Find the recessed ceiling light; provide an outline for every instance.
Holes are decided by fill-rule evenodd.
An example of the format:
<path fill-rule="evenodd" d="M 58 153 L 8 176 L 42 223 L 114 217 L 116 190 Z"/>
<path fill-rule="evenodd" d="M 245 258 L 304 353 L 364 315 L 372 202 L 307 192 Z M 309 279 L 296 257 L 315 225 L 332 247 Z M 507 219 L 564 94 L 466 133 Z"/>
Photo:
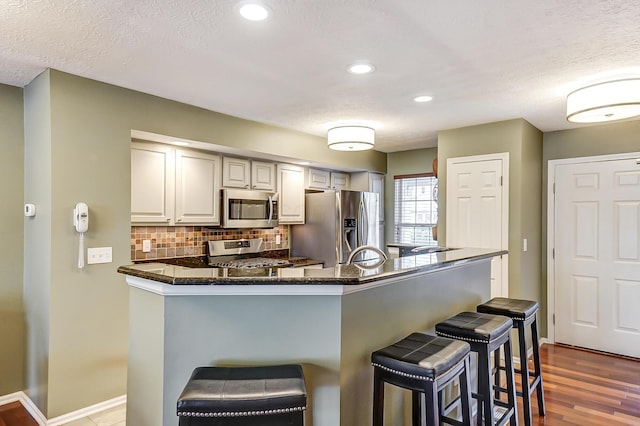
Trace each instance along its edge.
<path fill-rule="evenodd" d="M 264 6 L 260 4 L 253 3 L 249 3 L 240 7 L 239 11 L 242 17 L 248 20 L 255 21 L 261 21 L 267 19 L 269 15 L 268 9 Z"/>
<path fill-rule="evenodd" d="M 375 68 L 372 64 L 364 63 L 360 63 L 358 64 L 354 64 L 350 66 L 349 65 L 348 71 L 353 74 L 367 74 L 372 72 L 376 69 Z"/>
<path fill-rule="evenodd" d="M 428 102 L 432 100 L 433 98 L 433 97 L 426 95 L 422 95 L 414 98 L 414 101 L 420 103 Z"/>

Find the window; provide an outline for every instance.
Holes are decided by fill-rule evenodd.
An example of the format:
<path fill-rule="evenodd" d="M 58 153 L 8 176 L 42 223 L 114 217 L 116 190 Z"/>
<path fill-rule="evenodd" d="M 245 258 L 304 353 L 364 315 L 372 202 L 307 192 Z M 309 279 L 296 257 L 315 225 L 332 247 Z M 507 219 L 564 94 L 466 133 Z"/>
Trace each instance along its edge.
<path fill-rule="evenodd" d="M 424 245 L 437 245 L 432 235 L 432 227 L 437 224 L 437 178 L 431 173 L 394 176 L 395 196 L 394 223 L 395 243 L 408 243 Z"/>

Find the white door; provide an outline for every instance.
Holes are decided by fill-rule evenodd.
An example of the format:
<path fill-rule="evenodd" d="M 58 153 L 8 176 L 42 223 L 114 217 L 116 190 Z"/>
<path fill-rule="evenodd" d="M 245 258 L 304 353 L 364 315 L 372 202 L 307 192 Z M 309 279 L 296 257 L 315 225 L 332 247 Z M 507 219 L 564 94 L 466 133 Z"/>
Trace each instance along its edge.
<path fill-rule="evenodd" d="M 555 277 L 555 341 L 572 345 L 636 357 L 640 357 L 640 166 L 635 158 L 560 165 L 555 166 L 555 210 L 554 219 Z"/>
<path fill-rule="evenodd" d="M 494 155 L 453 158 L 447 159 L 446 220 L 446 246 L 451 247 L 467 247 L 501 249 L 508 249 L 508 152 Z M 508 259 L 505 255 L 492 259 L 491 284 L 491 297 L 508 297 Z"/>

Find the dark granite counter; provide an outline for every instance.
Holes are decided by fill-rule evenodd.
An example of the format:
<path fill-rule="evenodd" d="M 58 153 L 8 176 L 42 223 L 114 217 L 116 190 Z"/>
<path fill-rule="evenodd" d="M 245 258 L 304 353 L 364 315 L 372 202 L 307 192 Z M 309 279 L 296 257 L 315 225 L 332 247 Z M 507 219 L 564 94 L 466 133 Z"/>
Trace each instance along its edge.
<path fill-rule="evenodd" d="M 244 269 L 208 268 L 196 261 L 191 265 L 185 262 L 174 264 L 156 262 L 152 263 L 143 263 L 118 267 L 118 272 L 131 276 L 173 285 L 320 285 L 359 285 L 415 273 L 434 271 L 462 264 L 506 254 L 504 250 L 465 248 L 396 258 L 391 258 L 378 267 L 375 262 L 353 265 L 339 265 L 335 267 L 319 269 L 289 268 L 266 268 Z M 300 264 L 304 264 L 304 260 L 300 260 Z"/>

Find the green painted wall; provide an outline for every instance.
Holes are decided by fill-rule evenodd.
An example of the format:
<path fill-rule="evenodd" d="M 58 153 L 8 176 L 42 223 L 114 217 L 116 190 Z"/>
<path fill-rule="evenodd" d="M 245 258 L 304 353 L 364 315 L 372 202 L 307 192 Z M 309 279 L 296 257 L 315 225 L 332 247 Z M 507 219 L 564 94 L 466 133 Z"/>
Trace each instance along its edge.
<path fill-rule="evenodd" d="M 438 153 L 437 148 L 427 148 L 421 149 L 391 153 L 387 154 L 387 174 L 385 180 L 385 241 L 390 242 L 395 242 L 394 227 L 394 201 L 395 197 L 394 182 L 394 176 L 398 175 L 424 173 L 428 173 L 432 172 L 432 165 L 433 159 L 437 157 Z"/>
<path fill-rule="evenodd" d="M 50 69 L 27 86 L 26 145 L 27 156 L 25 167 L 27 199 L 44 207 L 35 221 L 25 229 L 26 271 L 39 271 L 25 274 L 25 290 L 32 306 L 28 313 L 39 325 L 37 330 L 29 330 L 30 354 L 26 363 L 29 376 L 29 394 L 47 417 L 52 418 L 126 393 L 127 362 L 128 292 L 123 276 L 116 273 L 117 266 L 130 262 L 130 130 L 135 129 L 213 144 L 331 164 L 340 167 L 386 172 L 386 154 L 375 151 L 344 153 L 329 150 L 323 138 L 252 122 L 56 71 Z M 86 247 L 113 247 L 113 263 L 86 266 L 82 271 L 76 267 L 78 236 L 72 226 L 72 208 L 79 201 L 87 203 L 90 211 L 90 227 L 84 238 Z"/>
<path fill-rule="evenodd" d="M 511 297 L 526 297 L 542 301 L 542 295 L 540 273 L 541 256 L 538 250 L 540 246 L 541 220 L 540 177 L 542 166 L 542 133 L 523 119 L 516 119 L 443 131 L 438 134 L 439 178 L 439 221 L 438 232 L 441 241 L 446 241 L 446 162 L 448 158 L 509 152 L 509 292 Z M 528 239 L 529 249 L 525 254 L 523 251 L 523 237 Z"/>
<path fill-rule="evenodd" d="M 23 290 L 23 229 L 22 224 L 25 219 L 22 213 L 24 197 L 23 174 L 24 143 L 23 124 L 23 89 L 0 84 L 0 199 L 2 203 L 0 210 L 0 221 L 3 225 L 2 240 L 0 247 L 0 343 L 0 396 L 24 389 L 24 366 L 25 344 L 24 340 L 25 322 L 22 296 Z"/>
<path fill-rule="evenodd" d="M 49 331 L 52 255 L 51 249 L 52 181 L 51 116 L 50 73 L 45 71 L 25 88 L 25 114 L 24 181 L 25 201 L 36 205 L 37 212 L 35 217 L 24 221 L 24 300 L 27 320 L 26 393 L 45 415 L 47 414 L 48 386 Z"/>

